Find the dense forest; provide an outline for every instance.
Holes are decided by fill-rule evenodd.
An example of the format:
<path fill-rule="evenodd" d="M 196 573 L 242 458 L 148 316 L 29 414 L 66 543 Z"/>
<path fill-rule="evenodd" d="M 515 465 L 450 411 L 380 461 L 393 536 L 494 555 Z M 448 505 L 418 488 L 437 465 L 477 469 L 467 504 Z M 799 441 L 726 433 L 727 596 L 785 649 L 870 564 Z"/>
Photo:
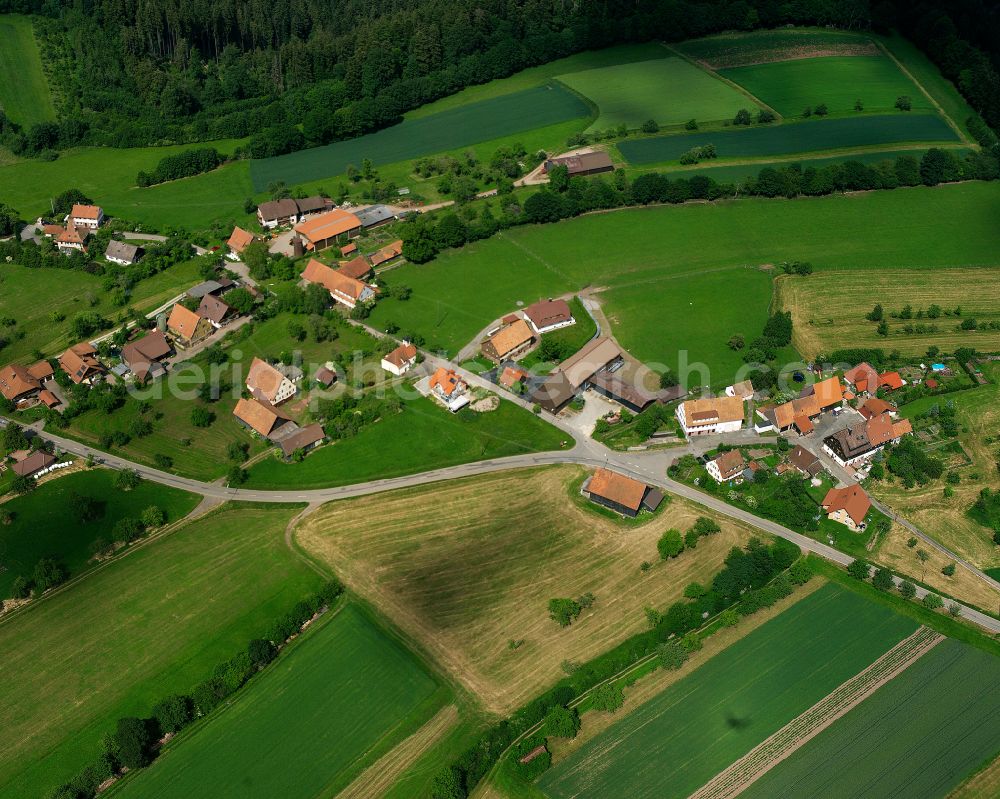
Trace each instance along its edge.
<path fill-rule="evenodd" d="M 397 122 L 405 111 L 464 88 L 585 49 L 654 38 L 675 41 L 729 29 L 749 29 L 787 24 L 820 25 L 855 29 L 899 27 L 923 47 L 993 128 L 1000 128 L 1000 13 L 978 0 L 935 0 L 913 7 L 902 0 L 613 0 L 567 3 L 560 0 L 396 0 L 379 4 L 347 0 L 61 0 L 0 0 L 0 12 L 34 13 L 45 66 L 59 106 L 60 120 L 23 130 L 0 115 L 0 141 L 18 153 L 50 157 L 61 148 L 81 143 L 128 146 L 252 136 L 247 154 L 259 157 L 356 136 Z"/>

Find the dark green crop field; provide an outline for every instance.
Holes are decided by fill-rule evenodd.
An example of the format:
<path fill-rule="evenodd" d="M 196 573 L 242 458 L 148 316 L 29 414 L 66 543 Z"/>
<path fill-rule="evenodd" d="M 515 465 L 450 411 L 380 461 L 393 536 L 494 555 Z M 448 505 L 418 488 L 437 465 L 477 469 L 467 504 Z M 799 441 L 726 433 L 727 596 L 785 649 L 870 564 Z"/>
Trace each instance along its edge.
<path fill-rule="evenodd" d="M 834 584 L 828 584 L 742 639 L 580 747 L 546 773 L 538 785 L 550 796 L 562 799 L 619 796 L 635 799 L 682 799 L 877 658 L 916 629 L 915 623 Z"/>
<path fill-rule="evenodd" d="M 146 799 L 202 796 L 217 799 L 248 799 L 280 796 L 286 799 L 307 799 L 333 795 L 372 760 L 417 727 L 443 703 L 447 693 L 403 645 L 382 631 L 357 606 L 349 605 L 307 635 L 238 696 L 232 704 L 170 746 L 150 768 L 125 785 L 119 795 Z"/>
<path fill-rule="evenodd" d="M 422 118 L 409 120 L 375 133 L 321 147 L 251 162 L 251 176 L 254 189 L 261 192 L 270 182 L 283 181 L 290 185 L 343 174 L 348 164 L 359 166 L 364 158 L 370 159 L 376 166 L 437 153 L 577 118 L 587 117 L 592 113 L 585 103 L 573 93 L 554 83 L 458 107 Z"/>
<path fill-rule="evenodd" d="M 821 734 L 804 745 L 740 795 L 745 799 L 767 799 L 774 797 L 906 796 L 910 799 L 939 799 L 1000 749 L 1000 659 L 952 640 L 947 639 Z"/>
<path fill-rule="evenodd" d="M 735 131 L 715 131 L 629 140 L 619 143 L 618 149 L 630 163 L 640 165 L 679 160 L 681 155 L 695 147 L 714 144 L 720 158 L 751 158 L 907 142 L 957 142 L 957 135 L 940 117 L 932 115 L 889 115 L 815 120 Z"/>

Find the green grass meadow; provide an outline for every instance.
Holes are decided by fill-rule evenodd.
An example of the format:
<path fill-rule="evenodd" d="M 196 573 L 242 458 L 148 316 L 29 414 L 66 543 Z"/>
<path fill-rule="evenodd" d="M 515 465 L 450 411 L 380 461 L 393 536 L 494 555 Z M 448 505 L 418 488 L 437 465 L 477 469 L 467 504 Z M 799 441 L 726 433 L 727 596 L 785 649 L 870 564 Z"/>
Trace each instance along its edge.
<path fill-rule="evenodd" d="M 784 760 L 740 795 L 748 799 L 764 799 L 777 796 L 906 796 L 915 799 L 939 799 L 1000 750 L 1000 730 L 995 722 L 1000 715 L 1000 659 L 948 638 L 857 707 Z"/>
<path fill-rule="evenodd" d="M 695 147 L 714 144 L 720 159 L 771 157 L 780 155 L 913 142 L 956 142 L 959 138 L 940 116 L 927 114 L 905 114 L 900 112 L 894 115 L 864 115 L 826 119 L 813 118 L 805 121 L 766 126 L 757 126 L 741 130 L 711 131 L 625 140 L 618 143 L 618 150 L 626 160 L 635 165 L 646 165 L 679 160 L 681 155 Z"/>
<path fill-rule="evenodd" d="M 87 567 L 91 555 L 90 545 L 100 538 L 110 543 L 114 524 L 125 517 L 138 518 L 145 508 L 155 505 L 164 511 L 168 522 L 176 521 L 187 515 L 199 503 L 199 498 L 181 490 L 144 481 L 135 489 L 124 493 L 114 487 L 115 472 L 105 469 L 94 469 L 64 475 L 47 481 L 29 494 L 13 498 L 4 504 L 4 509 L 14 513 L 14 523 L 0 527 L 0 597 L 10 596 L 9 589 L 18 575 L 29 578 L 39 558 L 48 557 L 61 561 L 73 577 Z M 71 500 L 73 494 L 93 498 L 102 505 L 102 517 L 84 524 L 74 517 Z"/>
<path fill-rule="evenodd" d="M 836 585 L 828 584 L 760 627 L 580 747 L 542 776 L 539 785 L 550 797 L 601 797 L 611 795 L 637 797 L 686 797 L 720 771 L 876 659 L 916 629 L 915 623 Z"/>
<path fill-rule="evenodd" d="M 49 87 L 43 71 L 39 49 L 35 40 L 30 17 L 17 15 L 1 15 L 0 20 L 0 107 L 8 118 L 25 127 L 42 122 L 52 121 L 57 118 Z"/>
<path fill-rule="evenodd" d="M 137 188 L 135 180 L 139 170 L 152 170 L 163 157 L 198 147 L 212 146 L 229 155 L 240 140 L 219 140 L 196 145 L 182 145 L 123 149 L 87 147 L 64 151 L 56 161 L 26 160 L 0 167 L 0 196 L 27 220 L 51 212 L 51 198 L 70 188 L 77 188 L 103 206 L 107 214 L 147 225 L 160 232 L 174 226 L 201 229 L 217 221 L 249 219 L 242 211 L 243 200 L 254 193 L 249 181 L 249 162 L 233 162 L 211 172 L 146 188 Z"/>
<path fill-rule="evenodd" d="M 114 307 L 103 287 L 103 278 L 82 271 L 51 268 L 27 268 L 14 264 L 0 263 L 0 313 L 14 319 L 16 323 L 12 328 L 5 328 L 4 337 L 9 338 L 9 344 L 0 351 L 0 363 L 14 362 L 29 363 L 35 361 L 34 352 L 39 350 L 48 357 L 58 356 L 72 343 L 69 326 L 78 313 L 93 311 L 114 322 L 119 322 L 125 317 L 125 308 Z M 129 304 L 138 310 L 152 310 L 200 281 L 197 265 L 194 260 L 173 266 L 137 284 L 132 291 Z M 65 319 L 57 322 L 50 317 L 53 312 L 63 314 Z"/>
<path fill-rule="evenodd" d="M 53 788 L 72 776 L 100 752 L 100 741 L 120 716 L 148 714 L 155 703 L 170 693 L 189 690 L 210 675 L 217 664 L 242 650 L 251 638 L 261 635 L 272 621 L 321 584 L 321 577 L 289 551 L 284 541 L 285 527 L 299 508 L 284 506 L 227 506 L 100 569 L 73 586 L 0 623 L 0 645 L 4 652 L 4 675 L 0 689 L 0 798 L 46 797 Z"/>
<path fill-rule="evenodd" d="M 349 604 L 320 622 L 239 695 L 231 705 L 171 743 L 151 767 L 126 782 L 114 796 L 165 799 L 202 795 L 225 799 L 265 799 L 276 796 L 297 799 L 332 796 L 364 768 L 426 721 L 446 701 L 447 693 L 406 647 L 381 629 L 358 606 Z"/>
<path fill-rule="evenodd" d="M 400 476 L 476 461 L 558 449 L 567 436 L 512 402 L 502 402 L 496 411 L 477 413 L 467 408 L 453 415 L 427 397 L 407 400 L 401 413 L 382 419 L 356 436 L 320 448 L 298 463 L 286 463 L 276 457 L 266 458 L 251 468 L 247 488 L 272 489 L 305 489 L 341 485 Z"/>
<path fill-rule="evenodd" d="M 591 110 L 575 95 L 554 83 L 457 107 L 428 116 L 410 120 L 368 135 L 316 148 L 251 162 L 251 177 L 254 188 L 259 192 L 275 181 L 284 181 L 289 185 L 343 174 L 348 164 L 360 165 L 366 157 L 377 166 L 431 154 L 574 119 L 588 117 Z"/>
<path fill-rule="evenodd" d="M 720 70 L 720 74 L 745 88 L 785 116 L 798 116 L 805 108 L 825 104 L 831 113 L 853 112 L 857 100 L 861 100 L 865 111 L 892 111 L 897 97 L 904 95 L 910 97 L 914 111 L 929 111 L 933 108 L 930 102 L 911 80 L 903 74 L 892 60 L 885 55 L 808 58 L 753 65 Z"/>
<path fill-rule="evenodd" d="M 559 80 L 597 105 L 600 114 L 589 130 L 602 130 L 623 124 L 636 129 L 650 118 L 662 124 L 679 124 L 693 118 L 706 122 L 732 119 L 737 110 L 753 105 L 744 94 L 691 63 L 678 57 L 662 57 L 657 59 L 603 67 L 559 76 Z"/>
<path fill-rule="evenodd" d="M 414 292 L 408 302 L 386 299 L 377 305 L 370 321 L 378 327 L 391 321 L 424 335 L 429 345 L 456 352 L 490 322 L 524 303 L 593 286 L 608 287 L 598 295 L 622 344 L 638 359 L 675 365 L 679 348 L 721 373 L 742 360 L 725 345 L 735 332 L 757 336 L 765 321 L 771 296 L 769 274 L 758 267 L 788 260 L 810 260 L 816 268 L 945 267 L 950 265 L 995 264 L 1000 241 L 1000 184 L 968 183 L 949 186 L 790 200 L 751 200 L 626 210 L 586 216 L 549 225 L 519 227 L 455 251 L 447 251 L 426 265 L 406 265 L 384 275 L 387 283 L 409 285 Z M 963 230 L 961 238 L 941 237 L 941 225 Z"/>

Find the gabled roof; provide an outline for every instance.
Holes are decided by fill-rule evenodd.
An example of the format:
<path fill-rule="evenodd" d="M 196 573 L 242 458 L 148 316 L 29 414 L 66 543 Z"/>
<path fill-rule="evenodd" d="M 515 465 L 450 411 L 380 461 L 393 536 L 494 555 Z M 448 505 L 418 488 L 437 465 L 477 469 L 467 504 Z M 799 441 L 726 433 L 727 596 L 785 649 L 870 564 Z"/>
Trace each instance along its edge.
<path fill-rule="evenodd" d="M 813 384 L 810 394 L 815 398 L 820 409 L 824 410 L 837 404 L 843 400 L 843 389 L 839 378 L 834 376 Z"/>
<path fill-rule="evenodd" d="M 123 260 L 132 261 L 137 260 L 140 247 L 136 245 L 114 239 L 109 241 L 105 254 L 105 258 L 115 258 Z"/>
<path fill-rule="evenodd" d="M 575 354 L 562 362 L 555 371 L 564 374 L 574 389 L 582 385 L 597 371 L 621 357 L 621 351 L 611 338 L 605 337 L 600 337 L 591 341 Z"/>
<path fill-rule="evenodd" d="M 523 313 L 534 326 L 539 329 L 570 321 L 573 317 L 569 304 L 564 300 L 560 299 L 554 300 L 549 299 L 537 302 L 523 309 Z"/>
<path fill-rule="evenodd" d="M 152 331 L 142 338 L 127 344 L 122 348 L 122 360 L 134 370 L 134 365 L 146 364 L 157 361 L 169 355 L 171 351 L 171 347 L 164 334 L 160 331 Z"/>
<path fill-rule="evenodd" d="M 54 370 L 48 360 L 43 359 L 28 367 L 27 371 L 35 380 L 44 381 L 54 376 Z"/>
<path fill-rule="evenodd" d="M 359 256 L 346 263 L 341 265 L 337 271 L 345 275 L 354 279 L 360 279 L 366 277 L 373 271 L 372 267 L 364 256 Z"/>
<path fill-rule="evenodd" d="M 339 236 L 361 227 L 361 223 L 357 216 L 341 209 L 334 209 L 302 222 L 295 226 L 295 230 L 305 237 L 309 242 L 314 243 Z"/>
<path fill-rule="evenodd" d="M 439 367 L 430 379 L 429 387 L 432 390 L 439 388 L 444 396 L 449 398 L 465 384 L 455 370 Z"/>
<path fill-rule="evenodd" d="M 83 245 L 88 237 L 90 233 L 89 229 L 67 226 L 56 238 L 57 243 L 72 244 L 78 244 Z"/>
<path fill-rule="evenodd" d="M 882 445 L 894 438 L 892 420 L 889 414 L 883 414 L 878 416 L 868 419 L 866 423 L 866 430 L 869 441 L 874 448 Z"/>
<path fill-rule="evenodd" d="M 96 350 L 87 342 L 82 342 L 66 350 L 59 358 L 60 365 L 74 383 L 79 384 L 94 375 L 105 370 L 95 356 Z"/>
<path fill-rule="evenodd" d="M 38 395 L 40 401 L 48 407 L 52 408 L 60 404 L 60 400 L 50 391 L 44 388 Z"/>
<path fill-rule="evenodd" d="M 9 401 L 15 401 L 21 396 L 40 390 L 40 384 L 25 367 L 11 364 L 0 370 L 0 394 Z"/>
<path fill-rule="evenodd" d="M 390 243 L 370 256 L 372 266 L 376 267 L 401 255 L 403 244 L 401 239 Z"/>
<path fill-rule="evenodd" d="M 287 416 L 276 408 L 265 402 L 260 401 L 254 398 L 248 399 L 240 398 L 234 408 L 233 415 L 246 424 L 261 435 L 267 437 L 282 423 L 289 420 Z"/>
<path fill-rule="evenodd" d="M 907 419 L 902 419 L 892 423 L 892 433 L 894 439 L 913 432 L 912 423 Z"/>
<path fill-rule="evenodd" d="M 20 476 L 30 476 L 50 466 L 58 461 L 56 457 L 49 453 L 42 450 L 37 450 L 29 455 L 25 458 L 13 464 L 12 469 L 14 473 Z"/>
<path fill-rule="evenodd" d="M 878 375 L 878 387 L 884 387 L 890 390 L 895 390 L 903 387 L 905 384 L 898 372 L 893 371 Z"/>
<path fill-rule="evenodd" d="M 96 220 L 100 218 L 102 210 L 99 206 L 94 205 L 74 204 L 70 214 L 71 219 L 81 218 L 84 219 Z"/>
<path fill-rule="evenodd" d="M 267 201 L 258 205 L 258 212 L 262 220 L 266 222 L 289 218 L 298 214 L 299 210 L 297 203 L 294 199 L 286 198 L 277 200 Z"/>
<path fill-rule="evenodd" d="M 748 379 L 735 384 L 730 387 L 733 393 L 732 395 L 745 401 L 753 398 L 754 391 L 752 381 Z"/>
<path fill-rule="evenodd" d="M 302 214 L 313 213 L 323 210 L 332 205 L 331 201 L 320 195 L 316 195 L 308 197 L 294 200 L 299 213 Z"/>
<path fill-rule="evenodd" d="M 314 379 L 320 384 L 328 387 L 334 383 L 337 379 L 336 373 L 331 369 L 325 366 L 318 368 L 314 375 Z"/>
<path fill-rule="evenodd" d="M 595 471 L 586 490 L 592 495 L 598 496 L 634 511 L 638 511 L 648 488 L 646 484 L 607 469 L 600 468 Z"/>
<path fill-rule="evenodd" d="M 252 362 L 246 378 L 246 387 L 259 399 L 263 399 L 270 403 L 274 402 L 281 384 L 287 379 L 283 373 L 260 358 L 255 357 Z"/>
<path fill-rule="evenodd" d="M 874 397 L 869 399 L 859 407 L 859 411 L 864 417 L 868 419 L 888 413 L 894 413 L 898 410 L 895 405 L 879 398 Z"/>
<path fill-rule="evenodd" d="M 387 206 L 379 204 L 368 207 L 357 211 L 356 216 L 364 227 L 369 227 L 395 218 L 395 214 Z"/>
<path fill-rule="evenodd" d="M 818 458 L 813 453 L 801 446 L 797 446 L 789 453 L 788 460 L 791 465 L 810 476 L 814 476 L 822 470 L 822 465 Z"/>
<path fill-rule="evenodd" d="M 856 525 L 861 525 L 871 508 L 871 502 L 864 490 L 859 485 L 856 484 L 842 488 L 831 488 L 822 502 L 822 506 L 827 513 L 833 513 L 844 509 Z"/>
<path fill-rule="evenodd" d="M 515 351 L 533 339 L 534 335 L 527 322 L 519 318 L 513 323 L 503 328 L 489 339 L 490 344 L 500 359 Z"/>
<path fill-rule="evenodd" d="M 589 171 L 597 169 L 613 169 L 613 163 L 609 155 L 603 151 L 594 151 L 580 154 L 561 156 L 550 159 L 547 163 L 547 171 L 549 165 L 565 165 L 570 175 L 585 171 Z"/>
<path fill-rule="evenodd" d="M 235 252 L 240 253 L 244 250 L 246 246 L 253 242 L 255 238 L 253 234 L 237 226 L 234 229 L 232 234 L 227 243 L 230 248 Z"/>
<path fill-rule="evenodd" d="M 401 368 L 416 358 L 417 354 L 417 349 L 415 345 L 411 344 L 402 344 L 384 356 L 384 360 L 395 366 L 397 368 Z"/>
<path fill-rule="evenodd" d="M 222 322 L 226 315 L 233 310 L 226 302 L 211 294 L 207 294 L 202 299 L 197 312 L 200 317 L 207 319 L 218 324 Z"/>
<path fill-rule="evenodd" d="M 325 434 L 321 425 L 315 423 L 302 428 L 286 438 L 282 439 L 280 444 L 283 454 L 287 457 L 292 455 L 296 450 L 308 447 L 324 440 Z"/>
<path fill-rule="evenodd" d="M 851 384 L 860 392 L 873 392 L 877 387 L 877 372 L 868 362 L 863 362 L 844 373 L 844 377 L 845 381 Z"/>
<path fill-rule="evenodd" d="M 724 453 L 715 458 L 713 462 L 717 465 L 723 480 L 727 480 L 743 471 L 746 465 L 745 458 L 739 450 L 735 449 Z"/>
<path fill-rule="evenodd" d="M 357 244 L 354 242 L 349 242 L 341 247 L 340 250 L 341 254 L 345 256 L 354 253 L 358 250 Z"/>
<path fill-rule="evenodd" d="M 685 420 L 688 427 L 720 424 L 744 419 L 744 401 L 738 397 L 726 397 L 704 398 L 685 401 L 683 405 Z"/>
<path fill-rule="evenodd" d="M 174 305 L 167 322 L 168 329 L 184 339 L 189 340 L 195 335 L 201 318 L 198 314 L 190 310 L 179 303 Z"/>
<path fill-rule="evenodd" d="M 358 301 L 369 286 L 358 280 L 335 270 L 315 259 L 310 259 L 301 277 L 308 282 L 317 283 L 327 289 L 331 294 L 336 293 Z"/>

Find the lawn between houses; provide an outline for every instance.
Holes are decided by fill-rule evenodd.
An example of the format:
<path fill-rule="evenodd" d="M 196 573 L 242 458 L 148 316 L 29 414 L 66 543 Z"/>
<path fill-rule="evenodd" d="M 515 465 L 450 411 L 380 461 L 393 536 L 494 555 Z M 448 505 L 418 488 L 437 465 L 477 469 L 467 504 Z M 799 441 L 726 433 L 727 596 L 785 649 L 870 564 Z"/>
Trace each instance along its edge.
<path fill-rule="evenodd" d="M 219 662 L 232 656 L 298 601 L 319 587 L 322 579 L 284 546 L 284 529 L 299 507 L 229 505 L 135 551 L 53 596 L 0 624 L 0 645 L 6 654 L 0 697 L 0 797 L 45 796 L 99 754 L 101 739 L 121 716 L 148 714 L 156 702 L 173 692 L 186 692 L 208 677 Z"/>
<path fill-rule="evenodd" d="M 171 743 L 152 766 L 124 782 L 112 795 L 145 799 L 210 795 L 220 799 L 282 796 L 288 799 L 305 799 L 338 793 L 351 779 L 423 724 L 450 699 L 451 691 L 434 677 L 405 645 L 379 626 L 359 605 L 349 603 L 321 620 L 227 706 Z"/>
<path fill-rule="evenodd" d="M 1000 237 L 995 221 L 1000 209 L 1000 184 L 968 183 L 957 185 L 791 200 L 748 199 L 715 203 L 612 211 L 546 225 L 520 227 L 444 254 L 421 266 L 407 264 L 384 275 L 387 283 L 410 286 L 414 292 L 408 302 L 386 299 L 377 305 L 370 322 L 380 328 L 390 321 L 424 336 L 429 346 L 455 353 L 488 323 L 517 305 L 582 289 L 585 285 L 609 287 L 599 295 L 619 342 L 637 359 L 677 366 L 679 350 L 687 350 L 689 360 L 708 364 L 711 385 L 727 385 L 743 359 L 726 344 L 735 333 L 753 340 L 763 327 L 772 295 L 771 272 L 758 269 L 761 265 L 808 259 L 817 269 L 891 267 L 928 268 L 995 264 Z M 937 233 L 941 225 L 951 225 L 963 235 L 945 239 Z"/>
<path fill-rule="evenodd" d="M 570 443 L 566 435 L 519 406 L 503 400 L 495 411 L 479 413 L 467 408 L 453 415 L 429 398 L 419 397 L 404 401 L 401 412 L 381 419 L 355 436 L 326 445 L 311 453 L 301 462 L 285 463 L 276 456 L 263 459 L 250 468 L 247 488 L 267 489 L 316 488 L 342 485 L 427 471 L 476 461 L 558 449 Z"/>
<path fill-rule="evenodd" d="M 115 522 L 123 518 L 138 518 L 147 507 L 156 506 L 164 512 L 167 524 L 182 519 L 198 504 L 199 498 L 181 490 L 144 481 L 133 490 L 125 492 L 114 487 L 115 472 L 104 468 L 73 472 L 47 480 L 31 493 L 11 499 L 3 504 L 3 509 L 14 514 L 13 522 L 0 528 L 0 598 L 9 597 L 11 585 L 18 575 L 30 580 L 35 564 L 42 558 L 52 558 L 62 563 L 73 578 L 92 564 L 93 546 L 100 541 L 110 545 Z M 74 516 L 73 495 L 91 498 L 99 504 L 101 516 L 91 521 L 82 521 Z"/>
<path fill-rule="evenodd" d="M 647 627 L 644 605 L 662 609 L 679 599 L 688 582 L 709 580 L 732 547 L 746 543 L 752 533 L 730 519 L 717 518 L 723 532 L 700 539 L 696 548 L 661 563 L 655 543 L 668 527 L 687 531 L 704 510 L 675 497 L 644 525 L 628 525 L 577 506 L 573 492 L 585 470 L 562 466 L 491 474 L 330 503 L 303 521 L 295 531 L 295 543 L 311 556 L 335 569 L 348 586 L 387 616 L 434 657 L 453 678 L 474 693 L 488 711 L 507 712 L 523 703 L 564 675 L 561 663 L 585 661 Z M 591 591 L 596 603 L 569 627 L 563 629 L 550 619 L 547 606 L 551 598 L 581 596 Z M 654 565 L 647 571 L 640 569 L 644 560 Z"/>

